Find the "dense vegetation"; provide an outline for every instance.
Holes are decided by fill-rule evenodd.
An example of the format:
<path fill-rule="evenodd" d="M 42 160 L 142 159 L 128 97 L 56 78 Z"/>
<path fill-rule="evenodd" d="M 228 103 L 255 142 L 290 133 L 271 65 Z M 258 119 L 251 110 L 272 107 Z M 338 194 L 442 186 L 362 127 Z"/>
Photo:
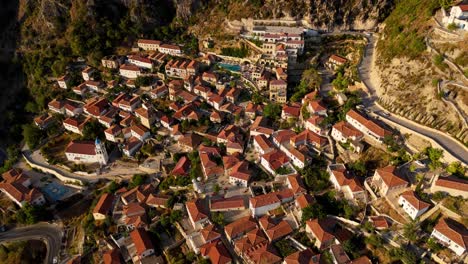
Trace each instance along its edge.
<path fill-rule="evenodd" d="M 377 47 L 380 55 L 379 57 L 384 63 L 396 57 L 407 57 L 411 59 L 417 58 L 426 48 L 424 40 L 424 33 L 427 32 L 426 23 L 431 17 L 436 9 L 440 7 L 440 3 L 439 0 L 402 0 L 397 3 L 395 8 L 385 21 L 385 28 L 383 32 L 384 38 L 379 41 Z"/>

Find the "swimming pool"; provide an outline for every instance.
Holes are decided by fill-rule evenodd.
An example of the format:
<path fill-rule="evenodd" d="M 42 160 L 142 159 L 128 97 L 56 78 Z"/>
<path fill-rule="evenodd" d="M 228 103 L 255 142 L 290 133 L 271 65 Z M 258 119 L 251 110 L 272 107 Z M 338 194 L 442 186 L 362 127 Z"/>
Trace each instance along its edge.
<path fill-rule="evenodd" d="M 65 186 L 59 184 L 55 182 L 52 182 L 42 187 L 41 190 L 51 199 L 55 201 L 58 201 L 64 198 L 69 191 L 69 189 Z"/>
<path fill-rule="evenodd" d="M 226 69 L 230 71 L 236 72 L 240 72 L 241 70 L 241 66 L 236 64 L 219 63 L 218 64 L 219 66 Z"/>

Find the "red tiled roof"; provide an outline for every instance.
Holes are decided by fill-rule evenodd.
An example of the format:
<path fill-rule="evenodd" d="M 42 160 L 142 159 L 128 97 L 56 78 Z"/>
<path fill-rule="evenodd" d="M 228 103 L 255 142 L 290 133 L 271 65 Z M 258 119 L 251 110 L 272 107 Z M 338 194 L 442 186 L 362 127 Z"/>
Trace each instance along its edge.
<path fill-rule="evenodd" d="M 138 66 L 129 64 L 124 64 L 120 66 L 121 71 L 122 70 L 133 71 L 140 72 L 140 70 Z"/>
<path fill-rule="evenodd" d="M 278 169 L 284 165 L 289 162 L 289 158 L 283 152 L 279 150 L 275 150 L 273 151 L 262 155 L 262 158 L 266 160 L 269 164 L 270 166 L 273 170 L 277 170 Z"/>
<path fill-rule="evenodd" d="M 243 180 L 248 182 L 251 176 L 251 173 L 249 169 L 249 163 L 245 160 L 238 163 L 234 166 L 233 165 L 232 170 L 229 174 L 230 177 L 232 177 Z"/>
<path fill-rule="evenodd" d="M 149 249 L 154 249 L 153 245 L 150 239 L 148 234 L 144 229 L 140 228 L 137 228 L 131 232 L 130 236 L 135 246 L 137 253 L 140 255 Z"/>
<path fill-rule="evenodd" d="M 314 255 L 313 251 L 309 248 L 305 249 L 307 250 L 298 251 L 288 256 L 284 259 L 284 264 L 319 264 L 320 262 L 321 255 L 319 254 Z"/>
<path fill-rule="evenodd" d="M 208 256 L 212 264 L 224 264 L 231 263 L 232 261 L 231 257 L 228 251 L 222 242 L 223 241 L 214 241 L 214 242 L 203 245 L 200 249 L 201 255 L 204 256 Z"/>
<path fill-rule="evenodd" d="M 188 210 L 189 215 L 191 215 L 192 219 L 196 222 L 203 219 L 208 218 L 208 216 L 205 212 L 205 210 L 203 207 L 202 201 L 198 199 L 197 199 L 195 200 L 194 200 L 186 202 L 187 212 Z"/>
<path fill-rule="evenodd" d="M 112 207 L 113 201 L 114 201 L 114 197 L 112 194 L 104 193 L 100 198 L 98 202 L 93 210 L 93 213 L 97 213 L 105 215 L 108 214 Z"/>
<path fill-rule="evenodd" d="M 461 247 L 465 249 L 467 249 L 468 245 L 468 231 L 464 226 L 459 223 L 458 223 L 451 219 L 440 219 L 436 226 L 433 228 L 436 230 L 440 233 L 441 233 Z"/>
<path fill-rule="evenodd" d="M 285 199 L 290 198 L 294 196 L 293 192 L 289 189 L 285 189 L 285 190 L 269 193 L 253 197 L 250 198 L 250 202 L 252 206 L 252 208 L 256 208 L 272 204 L 279 202 L 281 202 Z"/>
<path fill-rule="evenodd" d="M 96 146 L 94 142 L 92 141 L 80 141 L 74 140 L 76 141 L 71 141 L 68 145 L 65 151 L 67 153 L 74 153 L 88 155 L 94 155 L 96 154 L 95 150 Z"/>
<path fill-rule="evenodd" d="M 305 192 L 306 190 L 305 188 L 302 180 L 298 174 L 294 174 L 296 175 L 289 175 L 287 178 L 288 181 L 292 188 L 292 191 L 295 193 Z"/>
<path fill-rule="evenodd" d="M 272 142 L 268 139 L 267 139 L 265 135 L 261 134 L 256 136 L 255 135 L 254 139 L 257 143 L 263 150 L 272 149 L 274 148 L 274 146 Z"/>
<path fill-rule="evenodd" d="M 345 121 L 340 121 L 333 126 L 333 128 L 337 130 L 347 138 L 351 137 L 355 137 L 358 138 L 363 136 L 363 133 L 356 129 L 351 125 Z"/>
<path fill-rule="evenodd" d="M 103 260 L 104 264 L 121 264 L 121 255 L 119 250 L 117 249 L 111 249 L 113 250 L 109 250 L 103 253 Z"/>
<path fill-rule="evenodd" d="M 190 166 L 191 166 L 191 162 L 186 156 L 182 156 L 184 157 L 181 157 L 172 171 L 171 174 L 175 175 L 180 176 L 188 175 Z"/>
<path fill-rule="evenodd" d="M 249 231 L 256 228 L 257 224 L 254 219 L 250 216 L 246 216 L 241 218 L 240 218 L 229 224 L 224 227 L 225 233 L 231 238 L 236 237 L 241 234 Z"/>
<path fill-rule="evenodd" d="M 158 40 L 144 39 L 138 39 L 138 44 L 154 44 L 159 45 L 163 42 Z"/>
<path fill-rule="evenodd" d="M 19 182 L 13 182 L 11 183 L 0 183 L 0 189 L 2 189 L 6 192 L 16 200 L 21 203 L 24 202 L 29 202 L 29 203 L 35 200 L 39 197 L 43 195 L 42 194 L 39 190 L 35 188 L 29 189 L 24 186 Z"/>
<path fill-rule="evenodd" d="M 290 139 L 293 144 L 297 146 L 298 145 L 303 141 L 307 144 L 315 144 L 321 147 L 327 144 L 328 140 L 326 138 L 319 135 L 309 130 L 305 130 Z"/>
<path fill-rule="evenodd" d="M 342 57 L 338 55 L 333 54 L 333 55 L 330 56 L 330 59 L 334 60 L 340 63 L 346 63 L 347 61 L 347 59 Z"/>
<path fill-rule="evenodd" d="M 376 171 L 380 176 L 385 184 L 389 187 L 393 187 L 398 186 L 405 184 L 405 186 L 409 182 L 396 174 L 396 170 L 395 166 L 388 166 L 386 167 L 377 169 Z"/>
<path fill-rule="evenodd" d="M 335 237 L 332 231 L 332 227 L 335 225 L 335 221 L 330 218 L 325 218 L 327 219 L 320 219 L 322 220 L 316 219 L 307 221 L 306 224 L 312 231 L 315 237 L 322 243 L 326 241 L 333 240 Z"/>
<path fill-rule="evenodd" d="M 409 190 L 405 192 L 400 195 L 407 201 L 415 208 L 418 210 L 422 210 L 429 207 L 430 205 L 430 204 L 423 201 L 417 197 L 414 191 Z"/>
<path fill-rule="evenodd" d="M 366 118 L 356 111 L 352 109 L 348 111 L 347 116 L 349 116 L 354 119 L 360 123 L 375 134 L 379 136 L 379 137 L 383 137 L 393 134 L 389 131 L 383 128 L 377 124 L 373 121 Z"/>
<path fill-rule="evenodd" d="M 242 196 L 234 196 L 234 197 L 212 200 L 210 202 L 210 207 L 212 210 L 221 209 L 240 208 L 245 208 L 244 199 Z"/>
<path fill-rule="evenodd" d="M 280 263 L 282 259 L 277 253 L 275 249 L 267 242 L 262 242 L 252 247 L 245 252 L 244 253 L 246 257 L 251 263 L 260 264 L 266 263 L 273 264 Z"/>
<path fill-rule="evenodd" d="M 296 202 L 298 203 L 300 208 L 303 209 L 308 206 L 314 203 L 315 201 L 313 197 L 309 194 L 305 193 L 306 194 L 302 194 L 296 198 Z"/>
<path fill-rule="evenodd" d="M 282 220 L 277 224 L 270 228 L 266 230 L 266 234 L 271 242 L 272 241 L 273 241 L 283 237 L 287 235 L 292 233 L 293 231 L 289 223 L 284 220 Z"/>
<path fill-rule="evenodd" d="M 390 227 L 389 223 L 385 217 L 383 216 L 371 216 L 370 219 L 374 225 L 375 228 L 380 229 L 385 229 Z"/>
<path fill-rule="evenodd" d="M 318 112 L 327 110 L 327 109 L 322 103 L 320 100 L 315 100 L 317 99 L 310 101 L 309 104 L 314 111 L 314 112 Z"/>
<path fill-rule="evenodd" d="M 451 176 L 449 177 L 439 177 L 437 181 L 435 183 L 436 186 L 439 186 L 452 189 L 459 190 L 464 192 L 468 192 L 468 181 Z"/>
<path fill-rule="evenodd" d="M 220 237 L 221 236 L 219 232 L 215 231 L 215 226 L 212 224 L 209 225 L 205 227 L 201 230 L 200 231 L 201 235 L 205 241 L 211 241 Z"/>
<path fill-rule="evenodd" d="M 146 204 L 156 206 L 161 206 L 166 207 L 166 205 L 170 197 L 167 195 L 161 195 L 163 194 L 156 195 L 150 194 L 147 199 L 146 202 Z"/>

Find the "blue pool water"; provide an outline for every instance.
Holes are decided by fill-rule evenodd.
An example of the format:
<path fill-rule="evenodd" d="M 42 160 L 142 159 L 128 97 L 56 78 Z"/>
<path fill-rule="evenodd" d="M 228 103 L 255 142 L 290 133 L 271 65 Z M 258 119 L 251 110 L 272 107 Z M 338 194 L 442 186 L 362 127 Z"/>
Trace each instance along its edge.
<path fill-rule="evenodd" d="M 228 70 L 235 72 L 240 72 L 241 70 L 241 66 L 239 65 L 234 64 L 218 63 L 219 66 Z"/>
<path fill-rule="evenodd" d="M 52 182 L 45 186 L 40 189 L 49 197 L 55 201 L 61 200 L 61 199 L 65 197 L 65 196 L 69 191 L 69 189 L 67 187 L 54 182 Z"/>

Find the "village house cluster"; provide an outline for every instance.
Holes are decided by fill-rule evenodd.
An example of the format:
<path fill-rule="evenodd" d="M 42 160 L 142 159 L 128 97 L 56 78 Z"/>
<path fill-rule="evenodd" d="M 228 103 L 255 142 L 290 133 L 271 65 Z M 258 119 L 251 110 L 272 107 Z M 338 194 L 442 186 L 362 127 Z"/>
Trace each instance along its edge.
<path fill-rule="evenodd" d="M 111 169 L 119 155 L 133 161 L 145 146 L 164 145 L 163 155 L 167 164 L 162 162 L 157 176 L 150 177 L 143 184 L 101 195 L 92 210 L 94 221 L 102 221 L 111 218 L 120 229 L 109 237 L 112 242 L 106 244 L 109 249 L 103 252 L 104 263 L 164 263 L 163 256 L 159 255 L 149 232 L 160 221 L 162 216 L 153 212 L 176 212 L 183 216 L 175 225 L 189 249 L 216 264 L 237 263 L 324 263 L 324 252 L 329 252 L 334 263 L 372 263 L 367 256 L 352 257 L 345 252 L 343 244 L 354 235 L 343 218 L 329 215 L 303 221 L 303 213 L 318 203 L 300 175 L 320 157 L 328 160 L 326 168 L 330 189 L 335 189 L 338 198 L 358 208 L 376 199 L 393 200 L 396 206 L 408 219 L 417 220 L 435 206 L 420 196 L 408 177 L 408 167 L 391 165 L 377 168 L 366 180 L 357 176 L 341 161 L 334 158 L 337 145 L 349 146 L 349 155 L 360 154 L 368 145 L 385 148 L 384 141 L 393 137 L 394 132 L 370 115 L 355 108 L 343 112 L 341 120 L 333 124 L 324 122 L 333 111 L 316 89 L 297 102 L 288 102 L 288 63 L 295 62 L 305 49 L 302 29 L 281 30 L 273 27 L 255 27 L 247 39 L 262 41 L 263 63 L 244 67 L 240 76 L 219 69 L 220 56 L 208 53 L 196 59 L 185 56 L 181 47 L 156 40 L 140 39 L 135 43 L 139 50 L 125 56 L 105 56 L 100 67 L 83 66 L 79 84 L 72 87 L 70 73 L 58 78 L 57 87 L 75 94 L 72 98 L 58 97 L 48 103 L 48 112 L 35 118 L 34 123 L 43 131 L 60 119 L 64 130 L 73 137 L 64 150 L 65 158 L 72 164 L 98 164 L 100 168 Z M 21 207 L 25 203 L 41 205 L 46 202 L 40 190 L 31 186 L 28 176 L 16 169 L 3 174 L 0 190 Z M 454 219 L 440 218 L 430 235 L 460 256 L 466 253 L 467 234 Z M 448 193 L 468 197 L 467 183 L 441 174 L 431 184 L 430 191 Z M 369 223 L 377 230 L 387 230 L 395 223 L 384 215 L 364 216 L 360 224 Z M 292 127 L 282 129 L 263 114 L 270 103 L 279 104 L 282 109 L 277 121 L 293 123 Z M 334 54 L 325 63 L 327 68 L 335 70 L 347 63 L 348 59 Z M 266 104 L 244 99 L 252 95 L 252 88 L 267 90 Z M 294 253 L 282 256 L 275 244 L 287 240 L 295 249 Z M 95 124 L 99 124 L 103 137 L 81 140 Z M 184 197 L 181 202 L 172 202 L 174 190 L 181 191 Z M 184 183 L 162 189 L 169 179 Z M 315 246 L 314 250 L 298 237 L 298 233 Z M 112 80 L 104 81 L 104 71 L 110 73 Z"/>

